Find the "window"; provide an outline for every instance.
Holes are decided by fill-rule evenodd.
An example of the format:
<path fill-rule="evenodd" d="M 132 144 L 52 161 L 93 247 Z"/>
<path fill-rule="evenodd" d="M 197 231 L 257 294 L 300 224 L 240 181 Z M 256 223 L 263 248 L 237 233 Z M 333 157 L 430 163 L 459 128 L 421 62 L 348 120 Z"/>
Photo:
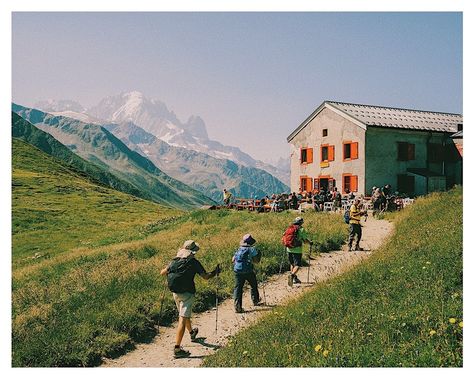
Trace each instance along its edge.
<path fill-rule="evenodd" d="M 313 149 L 311 148 L 302 148 L 301 151 L 300 158 L 301 164 L 306 163 L 308 164 L 313 162 Z"/>
<path fill-rule="evenodd" d="M 301 191 L 311 192 L 312 190 L 312 178 L 304 176 L 301 176 L 300 179 L 300 185 Z"/>
<path fill-rule="evenodd" d="M 428 144 L 428 162 L 433 163 L 439 163 L 443 161 L 444 159 L 443 146 L 440 144 L 429 143 L 431 144 Z"/>
<path fill-rule="evenodd" d="M 322 132 L 322 136 L 325 137 L 328 135 L 328 129 L 323 129 Z"/>
<path fill-rule="evenodd" d="M 343 145 L 343 161 L 349 160 L 358 159 L 358 142 L 344 142 Z"/>
<path fill-rule="evenodd" d="M 415 189 L 415 177 L 404 174 L 399 174 L 397 177 L 397 182 L 398 192 L 402 193 L 403 194 L 413 194 Z"/>
<path fill-rule="evenodd" d="M 398 142 L 398 160 L 401 161 L 405 161 L 414 160 L 415 158 L 415 145 L 410 143 L 404 142 Z"/>
<path fill-rule="evenodd" d="M 321 148 L 321 162 L 325 162 L 334 161 L 334 145 L 322 145 Z"/>
<path fill-rule="evenodd" d="M 342 179 L 343 187 L 342 191 L 345 193 L 353 192 L 357 192 L 358 190 L 358 177 L 357 175 L 347 174 L 343 174 L 343 178 Z"/>

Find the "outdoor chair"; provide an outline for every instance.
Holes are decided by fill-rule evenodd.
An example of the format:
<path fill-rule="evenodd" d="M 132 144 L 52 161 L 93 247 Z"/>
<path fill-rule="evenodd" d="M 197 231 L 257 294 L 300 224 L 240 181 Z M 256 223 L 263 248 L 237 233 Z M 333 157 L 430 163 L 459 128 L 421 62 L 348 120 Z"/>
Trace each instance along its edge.
<path fill-rule="evenodd" d="M 333 211 L 333 203 L 331 202 L 324 202 L 324 206 L 323 207 L 324 211 Z"/>

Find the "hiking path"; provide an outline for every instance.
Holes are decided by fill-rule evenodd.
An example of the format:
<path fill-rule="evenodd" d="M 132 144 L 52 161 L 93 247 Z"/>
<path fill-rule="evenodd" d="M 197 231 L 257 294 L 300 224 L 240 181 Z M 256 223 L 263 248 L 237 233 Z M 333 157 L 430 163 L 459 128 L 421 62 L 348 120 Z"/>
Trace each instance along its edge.
<path fill-rule="evenodd" d="M 273 275 L 265 281 L 265 289 L 266 305 L 256 307 L 252 305 L 250 297 L 250 288 L 244 287 L 243 307 L 245 311 L 242 315 L 234 313 L 233 299 L 227 299 L 218 305 L 218 322 L 216 334 L 216 308 L 192 316 L 192 325 L 199 328 L 198 342 L 192 342 L 186 330 L 182 343 L 183 348 L 191 352 L 191 357 L 175 359 L 173 355 L 177 322 L 168 327 L 160 326 L 159 331 L 151 343 L 137 344 L 136 348 L 126 354 L 115 359 L 105 359 L 101 367 L 199 367 L 205 356 L 213 354 L 219 348 L 225 346 L 229 338 L 244 328 L 250 327 L 258 320 L 273 309 L 275 305 L 282 305 L 318 284 L 341 274 L 365 259 L 386 240 L 393 228 L 392 224 L 385 220 L 378 220 L 369 215 L 368 221 L 362 223 L 363 228 L 361 244 L 367 251 L 355 252 L 348 252 L 345 245 L 342 250 L 321 254 L 311 260 L 310 273 L 310 280 L 307 284 L 308 267 L 301 268 L 298 275 L 303 284 L 290 287 L 287 285 L 288 271 L 281 274 Z M 259 282 L 260 295 L 263 301 L 262 286 Z"/>

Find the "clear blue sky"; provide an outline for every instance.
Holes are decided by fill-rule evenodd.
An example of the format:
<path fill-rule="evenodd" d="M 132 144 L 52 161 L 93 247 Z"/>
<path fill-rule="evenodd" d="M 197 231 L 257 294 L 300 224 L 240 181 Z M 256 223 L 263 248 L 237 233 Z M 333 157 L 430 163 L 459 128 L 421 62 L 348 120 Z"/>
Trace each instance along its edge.
<path fill-rule="evenodd" d="M 462 113 L 462 13 L 317 13 L 13 13 L 13 101 L 28 105 L 45 98 L 77 100 L 85 106 L 93 105 L 104 97 L 124 91 L 137 90 L 150 97 L 162 100 L 184 121 L 192 114 L 201 116 L 206 123 L 210 137 L 226 144 L 237 146 L 259 159 L 288 155 L 286 138 L 323 100 L 332 100 L 458 113 Z"/>

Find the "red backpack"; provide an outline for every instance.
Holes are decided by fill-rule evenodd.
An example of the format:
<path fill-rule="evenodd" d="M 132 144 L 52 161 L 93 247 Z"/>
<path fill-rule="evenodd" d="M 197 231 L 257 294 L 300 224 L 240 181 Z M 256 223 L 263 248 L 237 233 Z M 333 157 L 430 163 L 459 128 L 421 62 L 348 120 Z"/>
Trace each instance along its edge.
<path fill-rule="evenodd" d="M 297 233 L 300 227 L 299 225 L 290 225 L 286 230 L 282 237 L 282 241 L 283 245 L 289 248 L 292 248 L 297 247 L 302 245 L 301 241 L 297 239 Z"/>

